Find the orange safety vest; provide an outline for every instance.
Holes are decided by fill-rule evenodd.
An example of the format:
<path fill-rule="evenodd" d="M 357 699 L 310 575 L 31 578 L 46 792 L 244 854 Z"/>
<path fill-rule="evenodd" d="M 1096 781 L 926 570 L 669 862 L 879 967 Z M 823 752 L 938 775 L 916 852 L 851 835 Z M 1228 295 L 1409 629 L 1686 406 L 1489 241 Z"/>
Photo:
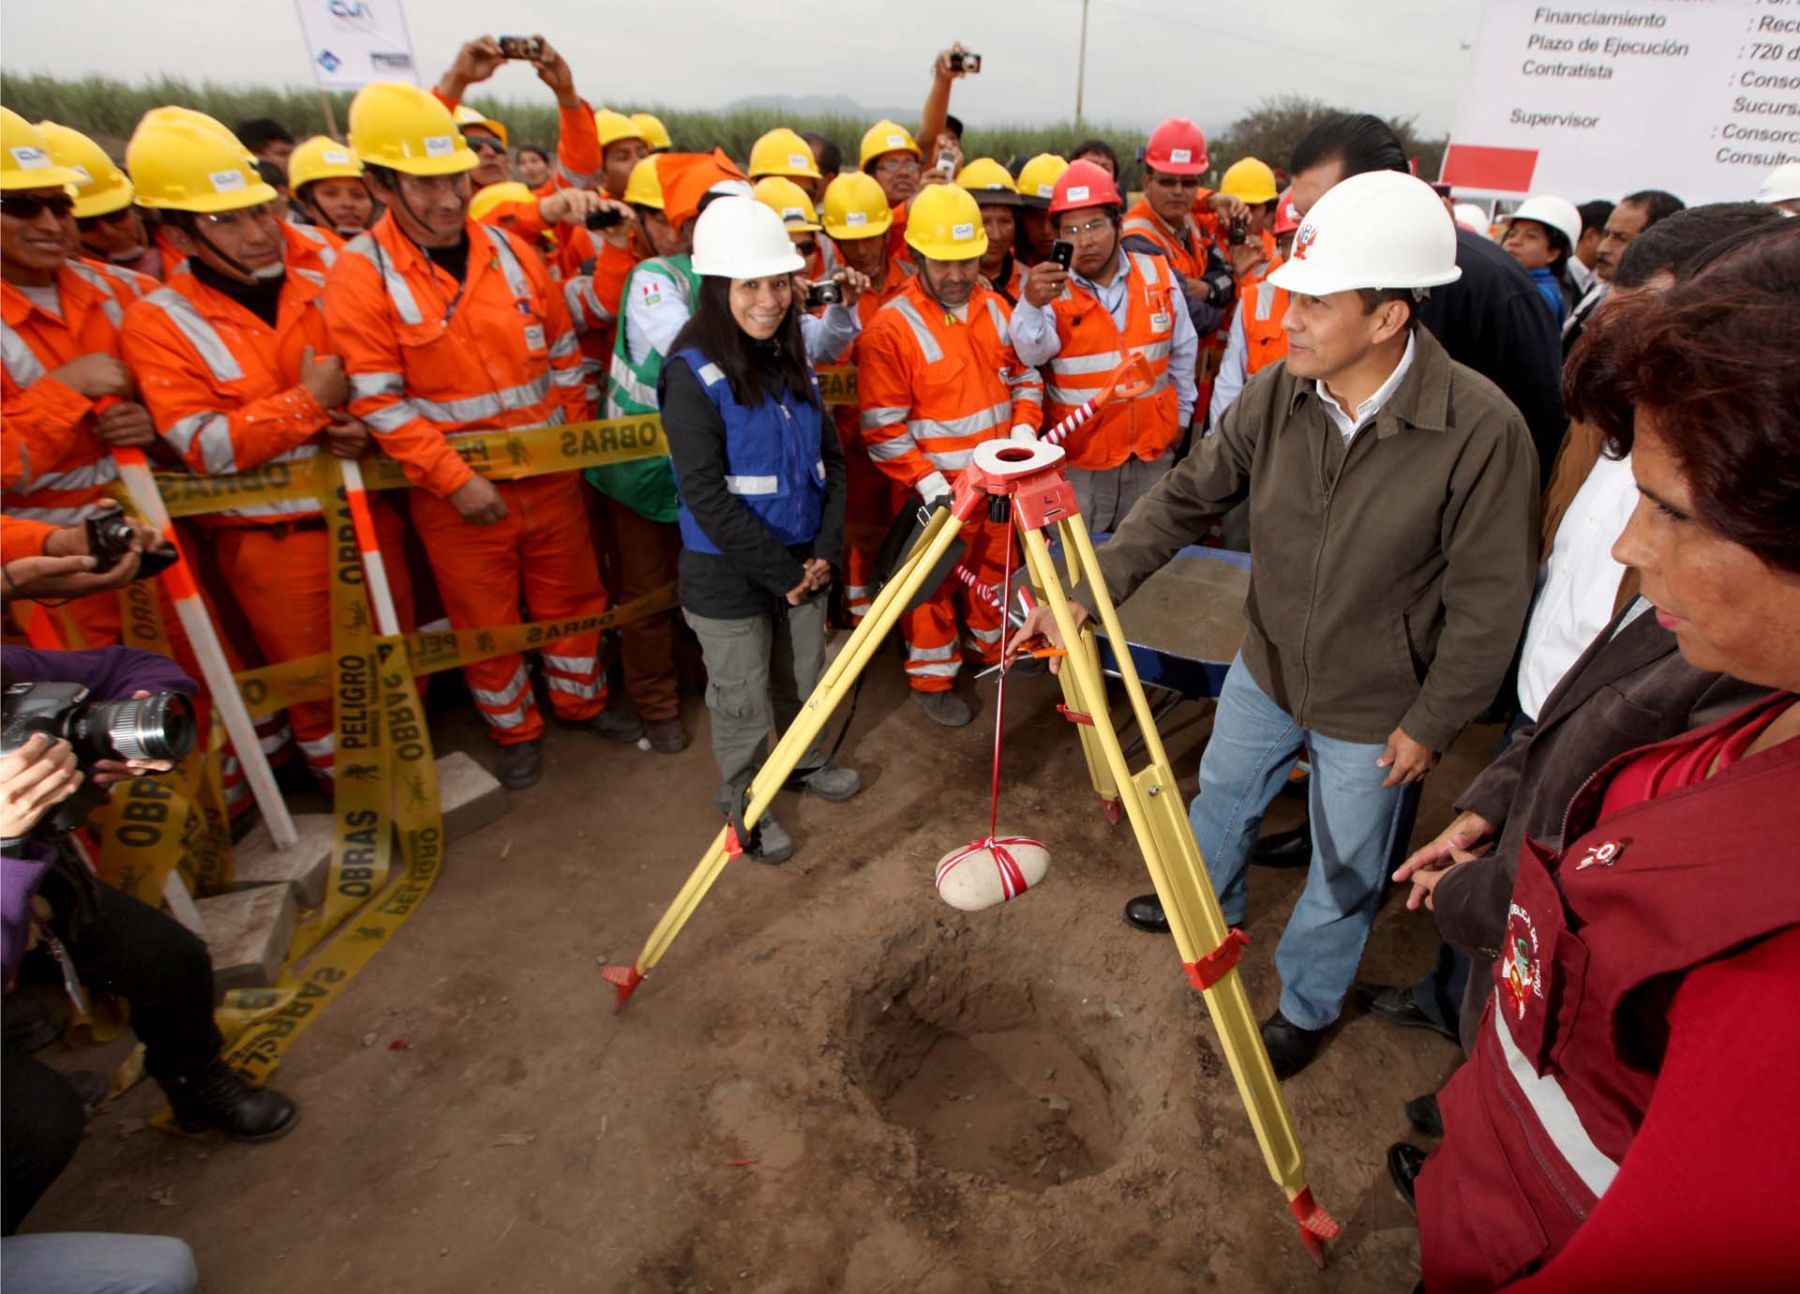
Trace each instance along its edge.
<path fill-rule="evenodd" d="M 967 305 L 966 323 L 946 313 L 914 275 L 901 292 L 882 305 L 856 344 L 862 433 L 870 459 L 893 479 L 912 487 L 936 470 L 951 478 L 971 461 L 976 445 L 1007 436 L 1014 425 L 1042 425 L 1042 382 L 1036 370 L 1020 363 L 1011 346 L 1008 328 L 1010 314 L 1000 296 L 977 284 Z"/>
<path fill-rule="evenodd" d="M 127 311 L 122 347 L 160 434 L 196 475 L 224 475 L 271 462 L 292 462 L 317 455 L 317 435 L 331 422 L 330 415 L 299 382 L 304 349 L 310 346 L 320 358 L 331 352 L 319 302 L 343 242 L 329 232 L 283 224 L 285 273 L 275 327 L 224 294 L 184 271 Z M 240 524 L 277 524 L 319 514 L 317 499 L 307 498 L 237 507 L 216 515 L 240 519 Z"/>
<path fill-rule="evenodd" d="M 116 463 L 95 434 L 94 403 L 51 375 L 54 369 L 90 353 L 120 356 L 119 335 L 127 305 L 160 285 L 134 272 L 83 260 L 68 260 L 54 274 L 62 317 L 40 308 L 12 283 L 0 283 L 0 504 L 7 513 L 53 525 L 74 525 L 103 508 L 108 486 L 118 479 Z"/>
<path fill-rule="evenodd" d="M 326 284 L 323 312 L 333 348 L 343 357 L 352 388 L 351 412 L 368 424 L 387 453 L 401 462 L 409 479 L 445 498 L 474 476 L 449 443 L 451 437 L 475 430 L 560 425 L 589 417 L 580 350 L 561 290 L 551 282 L 541 261 L 505 230 L 466 221 L 469 255 L 463 283 L 435 265 L 388 214 L 346 246 Z"/>
<path fill-rule="evenodd" d="M 1179 396 L 1169 377 L 1175 311 L 1185 308 L 1158 257 L 1138 252 L 1127 252 L 1125 272 L 1128 276 L 1126 325 L 1121 331 L 1107 309 L 1090 291 L 1071 280 L 1050 306 L 1060 346 L 1047 365 L 1045 423 L 1052 427 L 1095 396 L 1130 353 L 1147 359 L 1154 379 L 1150 390 L 1133 400 L 1112 404 L 1065 442 L 1068 466 L 1095 471 L 1117 467 L 1133 455 L 1148 462 L 1163 456 L 1180 438 Z"/>
<path fill-rule="evenodd" d="M 1285 357 L 1287 350 L 1287 337 L 1283 323 L 1290 298 L 1288 291 L 1268 282 L 1268 275 L 1283 262 L 1280 257 L 1271 257 L 1260 269 L 1246 276 L 1241 285 L 1238 308 L 1241 313 L 1246 344 L 1246 372 L 1251 375 Z"/>
<path fill-rule="evenodd" d="M 1197 278 L 1206 267 L 1208 242 L 1191 217 L 1180 231 L 1171 230 L 1149 205 L 1147 198 L 1141 198 L 1125 212 L 1121 227 L 1121 239 L 1137 235 L 1148 239 L 1163 251 L 1178 274 L 1186 278 Z"/>

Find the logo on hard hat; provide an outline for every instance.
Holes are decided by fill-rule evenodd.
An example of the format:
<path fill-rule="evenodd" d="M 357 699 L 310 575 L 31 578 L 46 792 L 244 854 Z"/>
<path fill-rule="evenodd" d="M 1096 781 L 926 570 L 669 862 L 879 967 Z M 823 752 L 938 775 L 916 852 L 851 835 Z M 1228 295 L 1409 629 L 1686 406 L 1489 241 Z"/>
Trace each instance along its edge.
<path fill-rule="evenodd" d="M 1292 253 L 1292 260 L 1301 260 L 1305 259 L 1307 251 L 1316 239 L 1317 233 L 1317 226 L 1309 223 L 1303 226 L 1297 233 Z"/>
<path fill-rule="evenodd" d="M 962 241 L 974 239 L 976 226 L 970 223 L 961 223 L 952 226 L 951 236 L 954 241 Z"/>
<path fill-rule="evenodd" d="M 244 190 L 248 185 L 243 171 L 235 169 L 209 173 L 209 179 L 216 193 L 228 193 Z"/>
<path fill-rule="evenodd" d="M 886 142 L 889 147 L 895 149 L 901 149 L 907 147 L 907 142 L 904 136 L 900 135 L 890 135 L 886 137 Z"/>
<path fill-rule="evenodd" d="M 1037 196 L 1044 198 L 1053 197 L 1053 185 L 1047 184 L 1039 184 L 1037 187 Z"/>
<path fill-rule="evenodd" d="M 18 146 L 10 150 L 19 169 L 40 169 L 49 167 L 51 163 L 49 156 L 44 150 L 29 146 Z"/>
<path fill-rule="evenodd" d="M 845 225 L 852 227 L 866 225 L 869 218 L 866 212 L 850 212 L 845 214 Z"/>
<path fill-rule="evenodd" d="M 1170 156 L 1171 163 L 1180 164 L 1188 164 L 1192 162 L 1192 152 L 1189 148 L 1171 149 Z"/>
<path fill-rule="evenodd" d="M 784 221 L 804 221 L 805 213 L 801 208 L 795 207 L 783 207 L 781 213 Z"/>
<path fill-rule="evenodd" d="M 348 165 L 351 159 L 347 153 L 334 150 L 323 150 L 320 155 L 322 161 L 328 164 L 339 165 Z"/>
<path fill-rule="evenodd" d="M 798 169 L 805 169 L 811 160 L 809 157 L 804 157 L 798 154 L 788 154 L 788 162 L 791 167 Z"/>
<path fill-rule="evenodd" d="M 1090 196 L 1090 187 L 1085 186 L 1073 186 L 1068 190 L 1067 197 L 1068 201 L 1087 201 Z"/>
<path fill-rule="evenodd" d="M 423 141 L 426 155 L 430 157 L 445 157 L 453 155 L 455 148 L 454 137 L 447 135 L 426 136 Z"/>

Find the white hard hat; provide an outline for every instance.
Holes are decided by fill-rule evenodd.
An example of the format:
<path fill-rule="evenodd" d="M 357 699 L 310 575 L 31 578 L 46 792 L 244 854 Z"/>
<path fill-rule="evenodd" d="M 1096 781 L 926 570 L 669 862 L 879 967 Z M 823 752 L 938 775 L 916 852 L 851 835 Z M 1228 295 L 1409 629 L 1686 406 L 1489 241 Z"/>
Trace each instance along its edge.
<path fill-rule="evenodd" d="M 796 250 L 780 216 L 756 199 L 729 195 L 711 202 L 697 220 L 693 239 L 692 268 L 696 274 L 734 279 L 751 279 L 800 271 L 806 262 Z"/>
<path fill-rule="evenodd" d="M 1765 179 L 1757 194 L 1757 201 L 1770 204 L 1800 199 L 1800 161 L 1790 161 L 1775 167 Z"/>
<path fill-rule="evenodd" d="M 1567 238 L 1570 251 L 1579 243 L 1583 227 L 1580 213 L 1573 203 L 1563 198 L 1550 195 L 1536 195 L 1528 198 L 1511 216 L 1512 220 L 1527 219 L 1536 221 L 1563 234 Z"/>
<path fill-rule="evenodd" d="M 1454 223 L 1484 236 L 1488 236 L 1490 224 L 1487 213 L 1483 208 L 1472 202 L 1455 203 L 1451 212 Z"/>
<path fill-rule="evenodd" d="M 1455 226 L 1439 195 L 1426 182 L 1400 171 L 1376 171 L 1354 175 L 1333 187 L 1311 208 L 1297 232 L 1290 257 L 1268 276 L 1274 286 L 1302 295 L 1321 296 L 1354 289 L 1422 289 L 1457 281 Z"/>

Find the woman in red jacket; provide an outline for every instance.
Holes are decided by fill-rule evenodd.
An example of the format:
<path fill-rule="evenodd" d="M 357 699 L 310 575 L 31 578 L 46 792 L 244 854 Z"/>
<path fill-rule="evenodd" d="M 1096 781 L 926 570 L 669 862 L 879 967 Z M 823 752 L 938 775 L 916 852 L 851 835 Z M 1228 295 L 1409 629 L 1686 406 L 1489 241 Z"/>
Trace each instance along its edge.
<path fill-rule="evenodd" d="M 1644 596 L 1693 666 L 1775 689 L 1769 698 L 1705 728 L 1621 756 L 1595 772 L 1568 807 L 1560 855 L 1526 840 L 1491 999 L 1472 1058 L 1440 1096 L 1446 1137 L 1415 1180 L 1425 1290 L 1753 1290 L 1800 1288 L 1791 1212 L 1800 1192 L 1800 734 L 1800 384 L 1791 349 L 1800 332 L 1800 221 L 1723 246 L 1705 271 L 1663 296 L 1615 302 L 1575 360 L 1571 411 L 1605 429 L 1613 452 L 1630 449 L 1640 502 L 1613 555 L 1641 572 Z M 1440 872 L 1414 875 L 1415 887 L 1433 889 Z"/>

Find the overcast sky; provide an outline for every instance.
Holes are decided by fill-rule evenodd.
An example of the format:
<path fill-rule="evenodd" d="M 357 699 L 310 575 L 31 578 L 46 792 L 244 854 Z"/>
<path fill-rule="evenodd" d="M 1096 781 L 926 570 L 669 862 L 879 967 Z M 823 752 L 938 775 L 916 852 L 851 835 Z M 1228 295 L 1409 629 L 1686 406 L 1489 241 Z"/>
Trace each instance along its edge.
<path fill-rule="evenodd" d="M 417 61 L 430 79 L 469 34 L 541 31 L 564 51 L 590 101 L 710 108 L 753 93 L 847 94 L 866 106 L 919 104 L 933 51 L 957 38 L 986 57 L 983 74 L 959 84 L 952 107 L 967 120 L 1050 122 L 1073 117 L 1081 0 L 907 0 L 878 5 L 859 0 L 764 0 L 754 4 L 698 0 L 408 0 L 407 15 Z M 1480 0 L 1295 0 L 1280 5 L 1186 0 L 1091 0 L 1085 114 L 1089 120 L 1139 126 L 1176 112 L 1212 126 L 1224 125 L 1268 95 L 1294 92 L 1388 115 L 1414 115 L 1429 133 L 1448 132 L 1479 18 Z M 149 0 L 7 0 L 0 8 L 0 68 L 6 72 L 99 73 L 131 79 L 166 73 L 230 83 L 311 84 L 311 70 L 291 0 L 182 0 L 176 8 Z M 509 67 L 492 84 L 501 98 L 543 94 L 527 71 Z"/>

